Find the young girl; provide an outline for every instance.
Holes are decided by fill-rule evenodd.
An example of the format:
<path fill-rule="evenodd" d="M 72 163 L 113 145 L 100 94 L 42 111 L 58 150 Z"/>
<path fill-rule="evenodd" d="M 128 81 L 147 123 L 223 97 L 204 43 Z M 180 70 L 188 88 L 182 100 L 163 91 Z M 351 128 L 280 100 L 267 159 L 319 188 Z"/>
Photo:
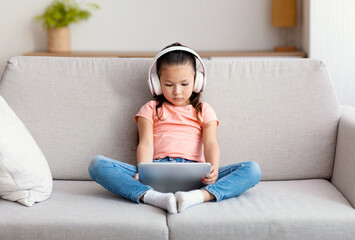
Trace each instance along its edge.
<path fill-rule="evenodd" d="M 219 123 L 213 109 L 206 103 L 200 103 L 200 95 L 206 85 L 205 68 L 201 59 L 194 51 L 177 43 L 167 47 L 156 56 L 149 72 L 148 84 L 155 100 L 145 103 L 134 118 L 138 124 L 139 138 L 139 144 L 137 150 L 137 164 L 144 162 L 210 162 L 212 171 L 201 180 L 204 184 L 203 188 L 187 192 L 163 193 L 155 191 L 150 187 L 139 182 L 139 174 L 135 166 L 101 156 L 95 157 L 90 164 L 89 171 L 91 178 L 110 191 L 134 202 L 150 204 L 164 209 L 171 213 L 181 212 L 194 205 L 213 200 L 218 201 L 237 196 L 257 184 L 260 180 L 261 174 L 258 164 L 254 162 L 246 162 L 220 167 L 220 149 L 217 140 L 217 127 Z"/>

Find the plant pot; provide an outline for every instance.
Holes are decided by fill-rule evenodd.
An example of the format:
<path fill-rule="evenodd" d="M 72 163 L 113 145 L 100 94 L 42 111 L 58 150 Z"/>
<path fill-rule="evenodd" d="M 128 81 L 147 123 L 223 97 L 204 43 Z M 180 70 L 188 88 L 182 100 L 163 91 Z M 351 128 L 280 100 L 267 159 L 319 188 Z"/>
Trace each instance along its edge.
<path fill-rule="evenodd" d="M 62 28 L 48 28 L 47 31 L 47 51 L 50 52 L 56 52 L 61 53 L 66 52 L 70 52 L 71 48 L 70 45 L 70 31 L 69 27 L 64 27 Z"/>

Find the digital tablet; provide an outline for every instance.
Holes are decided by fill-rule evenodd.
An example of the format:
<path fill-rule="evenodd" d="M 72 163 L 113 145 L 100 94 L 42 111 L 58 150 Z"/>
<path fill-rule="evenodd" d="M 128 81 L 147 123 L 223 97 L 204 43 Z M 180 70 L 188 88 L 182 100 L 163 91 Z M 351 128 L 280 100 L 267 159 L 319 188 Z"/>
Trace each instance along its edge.
<path fill-rule="evenodd" d="M 196 189 L 199 189 L 204 186 L 201 179 L 211 172 L 211 167 L 210 163 L 156 163 L 152 163 L 142 163 L 138 164 L 139 179 L 143 184 L 151 186 L 154 190 L 162 192 L 170 192 L 174 193 L 178 191 L 188 191 Z"/>

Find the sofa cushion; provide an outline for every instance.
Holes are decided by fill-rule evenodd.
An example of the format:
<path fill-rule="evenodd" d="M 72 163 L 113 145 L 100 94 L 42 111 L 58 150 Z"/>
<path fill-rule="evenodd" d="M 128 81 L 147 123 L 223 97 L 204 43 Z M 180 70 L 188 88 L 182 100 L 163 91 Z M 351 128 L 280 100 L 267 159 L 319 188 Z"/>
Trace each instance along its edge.
<path fill-rule="evenodd" d="M 123 199 L 112 194 L 93 181 L 54 181 L 52 197 L 47 201 L 29 208 L 24 208 L 11 202 L 0 200 L 1 217 L 0 218 L 0 232 L 1 240 L 14 240 L 63 239 L 83 239 L 87 240 L 110 239 L 147 239 L 147 235 L 151 239 L 168 239 L 168 232 L 166 220 L 166 212 L 158 208 L 145 204 L 137 204 Z"/>
<path fill-rule="evenodd" d="M 246 239 L 250 240 L 255 239 L 291 240 L 306 239 L 332 240 L 336 239 L 353 240 L 355 235 L 355 211 L 349 203 L 328 180 L 300 180 L 298 181 L 278 181 L 262 182 L 238 197 L 218 202 L 210 202 L 192 207 L 179 214 L 173 215 L 168 215 L 168 224 L 170 232 L 170 239 Z"/>
<path fill-rule="evenodd" d="M 263 180 L 281 180 L 319 178 L 331 178 L 336 140 L 337 127 L 340 116 L 340 109 L 333 85 L 328 73 L 326 66 L 323 62 L 313 59 L 267 59 L 269 60 L 229 61 L 212 62 L 207 65 L 209 82 L 203 96 L 203 100 L 209 102 L 216 112 L 220 122 L 218 133 L 223 164 L 231 164 L 236 162 L 251 161 L 257 162 L 261 166 Z"/>
<path fill-rule="evenodd" d="M 221 149 L 221 165 L 245 161 L 256 161 L 261 167 L 263 180 L 301 179 L 308 178 L 330 178 L 333 166 L 337 127 L 340 114 L 340 110 L 333 86 L 324 63 L 313 59 L 271 60 L 205 61 L 208 83 L 201 100 L 208 102 L 214 109 L 220 122 L 218 129 L 218 137 Z M 143 104 L 152 99 L 146 80 L 151 59 L 88 58 L 14 57 L 9 62 L 0 85 L 0 92 L 24 122 L 40 146 L 47 159 L 55 179 L 90 179 L 87 171 L 87 167 L 92 158 L 98 154 L 136 165 L 136 141 L 137 125 L 133 118 Z"/>
<path fill-rule="evenodd" d="M 12 201 L 16 201 L 26 206 L 31 206 L 36 202 L 40 202 L 49 198 L 52 190 L 52 176 L 46 160 L 43 154 L 35 141 L 24 125 L 2 97 L 0 95 L 0 197 Z"/>
<path fill-rule="evenodd" d="M 150 59 L 84 58 L 26 57 L 15 57 L 10 59 L 0 83 L 0 92 L 23 121 L 40 146 L 49 163 L 54 179 L 90 179 L 87 168 L 92 158 L 99 154 L 122 161 L 134 164 L 136 163 L 136 145 L 137 125 L 133 117 L 144 103 L 151 99 L 151 95 L 146 80 Z"/>

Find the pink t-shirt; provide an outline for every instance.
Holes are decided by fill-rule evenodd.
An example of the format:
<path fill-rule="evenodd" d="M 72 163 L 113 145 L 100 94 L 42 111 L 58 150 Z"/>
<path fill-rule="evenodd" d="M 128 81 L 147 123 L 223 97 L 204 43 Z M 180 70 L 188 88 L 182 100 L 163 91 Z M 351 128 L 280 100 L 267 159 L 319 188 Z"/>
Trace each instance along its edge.
<path fill-rule="evenodd" d="M 143 117 L 149 120 L 153 125 L 154 149 L 153 159 L 158 159 L 166 157 L 182 158 L 199 162 L 205 162 L 202 138 L 202 129 L 203 125 L 211 121 L 216 120 L 219 125 L 215 112 L 208 103 L 202 103 L 200 118 L 202 126 L 197 121 L 195 110 L 191 104 L 184 107 L 175 106 L 166 102 L 163 103 L 162 107 L 158 109 L 158 112 L 161 120 L 159 120 L 156 114 L 156 101 L 150 101 L 141 107 L 140 111 L 136 114 L 135 119 L 138 123 L 138 116 Z"/>

